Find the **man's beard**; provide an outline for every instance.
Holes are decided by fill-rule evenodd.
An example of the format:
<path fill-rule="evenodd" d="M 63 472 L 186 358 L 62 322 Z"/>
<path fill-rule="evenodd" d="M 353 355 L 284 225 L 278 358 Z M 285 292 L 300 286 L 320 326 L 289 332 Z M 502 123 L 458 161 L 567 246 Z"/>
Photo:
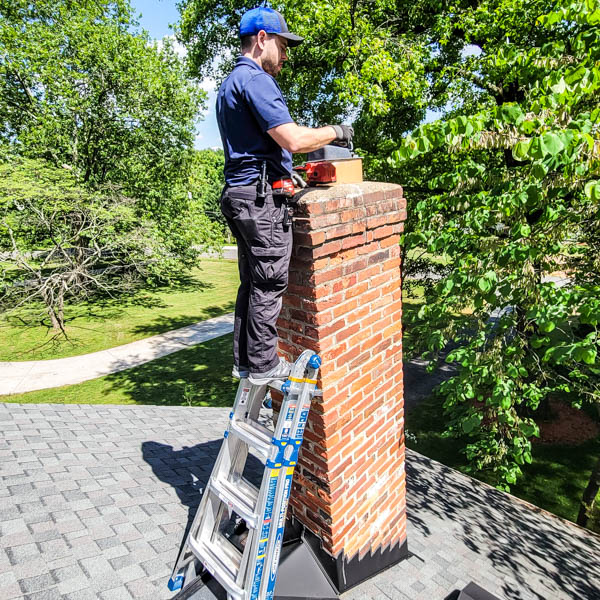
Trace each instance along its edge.
<path fill-rule="evenodd" d="M 278 63 L 273 62 L 270 58 L 262 58 L 261 65 L 264 71 L 274 77 L 277 76 L 281 69 Z"/>

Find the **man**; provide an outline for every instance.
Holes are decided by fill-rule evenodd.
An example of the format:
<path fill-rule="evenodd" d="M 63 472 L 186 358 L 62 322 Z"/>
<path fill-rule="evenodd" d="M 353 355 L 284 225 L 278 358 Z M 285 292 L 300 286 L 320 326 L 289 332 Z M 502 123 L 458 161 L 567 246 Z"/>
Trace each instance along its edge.
<path fill-rule="evenodd" d="M 233 70 L 220 87 L 217 98 L 217 118 L 225 155 L 225 186 L 221 199 L 221 208 L 237 241 L 240 278 L 241 282 L 236 300 L 234 334 L 234 377 L 249 377 L 251 383 L 258 384 L 289 376 L 290 364 L 278 357 L 276 322 L 281 309 L 282 296 L 287 288 L 292 236 L 285 196 L 278 194 L 278 187 L 292 175 L 292 153 L 310 152 L 334 141 L 341 145 L 349 145 L 353 134 L 352 128 L 344 125 L 310 128 L 297 125 L 291 117 L 280 89 L 275 80 L 287 58 L 287 49 L 301 43 L 304 39 L 290 32 L 282 15 L 273 9 L 262 7 L 245 12 L 240 22 L 241 54 Z"/>

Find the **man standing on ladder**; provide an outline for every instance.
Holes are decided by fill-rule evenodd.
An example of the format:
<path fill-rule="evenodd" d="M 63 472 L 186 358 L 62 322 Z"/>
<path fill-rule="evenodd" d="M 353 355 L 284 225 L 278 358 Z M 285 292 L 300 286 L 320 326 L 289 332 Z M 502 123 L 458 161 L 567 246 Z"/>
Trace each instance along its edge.
<path fill-rule="evenodd" d="M 353 132 L 350 126 L 340 125 L 310 128 L 297 125 L 291 117 L 281 91 L 275 80 L 287 58 L 287 49 L 301 43 L 304 39 L 290 32 L 282 15 L 271 8 L 259 7 L 245 13 L 240 22 L 241 54 L 233 70 L 220 87 L 217 98 L 217 118 L 225 155 L 224 171 L 226 184 L 221 197 L 221 209 L 237 241 L 240 281 L 235 310 L 233 376 L 249 377 L 251 383 L 260 384 L 289 376 L 291 364 L 278 356 L 276 322 L 281 309 L 282 296 L 287 287 L 292 243 L 291 221 L 284 190 L 293 189 L 291 154 L 310 152 L 333 142 L 343 146 L 350 146 Z"/>

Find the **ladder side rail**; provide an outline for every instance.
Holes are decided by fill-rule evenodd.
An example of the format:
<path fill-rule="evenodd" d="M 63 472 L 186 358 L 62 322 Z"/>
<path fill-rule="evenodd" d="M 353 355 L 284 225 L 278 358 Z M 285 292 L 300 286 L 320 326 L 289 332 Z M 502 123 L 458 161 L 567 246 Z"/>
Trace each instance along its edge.
<path fill-rule="evenodd" d="M 303 438 L 306 425 L 317 380 L 318 367 L 311 366 L 309 362 L 301 382 L 297 382 L 300 386 L 297 402 L 297 407 L 292 426 L 292 439 L 289 445 L 284 449 L 283 466 L 284 475 L 281 479 L 278 491 L 278 499 L 279 513 L 275 529 L 269 541 L 271 547 L 269 553 L 270 561 L 267 566 L 267 571 L 263 576 L 260 600 L 273 600 L 278 567 L 284 531 L 288 504 L 292 486 L 293 476 Z"/>
<path fill-rule="evenodd" d="M 297 404 L 296 386 L 294 384 L 284 391 L 281 412 L 282 418 L 278 419 L 273 433 L 270 460 L 266 462 L 265 476 L 260 490 L 265 492 L 262 497 L 259 509 L 264 510 L 261 529 L 258 533 L 256 543 L 249 561 L 245 586 L 249 593 L 248 600 L 259 600 L 264 589 L 263 582 L 266 567 L 272 563 L 272 554 L 274 550 L 272 539 L 275 530 L 273 519 L 278 518 L 281 507 L 281 487 L 280 483 L 285 477 L 285 470 L 282 469 L 285 449 L 288 444 Z M 304 352 L 293 366 L 290 376 L 297 378 L 304 373 L 309 353 Z"/>
<path fill-rule="evenodd" d="M 264 473 L 263 482 L 261 486 L 261 496 L 258 509 L 262 512 L 261 525 L 253 537 L 246 574 L 244 587 L 247 591 L 249 600 L 258 600 L 261 582 L 266 564 L 271 563 L 267 554 L 269 547 L 268 541 L 273 529 L 273 519 L 277 512 L 275 504 L 278 484 L 282 470 L 281 466 L 275 467 L 267 466 Z"/>
<path fill-rule="evenodd" d="M 190 539 L 195 538 L 198 532 L 202 530 L 204 522 L 208 514 L 207 508 L 210 500 L 208 485 L 204 488 L 201 500 L 190 528 L 187 534 L 184 545 L 181 548 L 173 569 L 170 581 L 170 587 L 176 584 L 177 580 L 183 581 L 183 571 L 190 562 L 196 558 L 194 553 L 190 548 Z M 177 587 L 172 588 L 177 590 Z"/>
<path fill-rule="evenodd" d="M 280 391 L 284 393 L 281 410 L 275 426 L 273 437 L 274 442 L 284 446 L 292 439 L 294 423 L 298 412 L 298 402 L 302 387 L 306 366 L 308 361 L 314 353 L 309 350 L 305 350 L 297 360 L 287 381 L 279 387 Z"/>
<path fill-rule="evenodd" d="M 283 523 L 280 531 L 279 524 L 281 513 L 285 516 L 293 472 L 293 467 L 288 471 L 290 459 L 295 463 L 297 456 L 297 445 L 292 443 L 291 436 L 294 430 L 294 424 L 298 424 L 301 418 L 299 407 L 299 401 L 301 401 L 307 364 L 314 353 L 311 351 L 304 351 L 296 362 L 288 379 L 290 385 L 285 384 L 281 413 L 285 417 L 279 419 L 273 437 L 273 445 L 279 448 L 278 462 L 274 465 L 281 468 L 276 487 L 274 491 L 275 495 L 271 512 L 272 520 L 261 565 L 257 565 L 252 583 L 250 600 L 264 600 L 267 582 L 272 577 L 269 571 L 274 562 L 278 564 L 279 557 L 274 555 L 280 551 L 280 547 L 277 543 L 278 533 L 282 539 Z"/>

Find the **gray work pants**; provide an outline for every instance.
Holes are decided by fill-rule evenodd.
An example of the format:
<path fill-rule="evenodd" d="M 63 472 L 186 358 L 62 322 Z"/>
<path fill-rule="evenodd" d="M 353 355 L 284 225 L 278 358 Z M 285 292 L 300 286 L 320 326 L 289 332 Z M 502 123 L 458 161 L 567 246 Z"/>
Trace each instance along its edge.
<path fill-rule="evenodd" d="M 262 373 L 278 365 L 276 324 L 281 308 L 283 294 L 287 288 L 289 267 L 292 245 L 292 226 L 284 229 L 285 201 L 281 196 L 273 196 L 269 185 L 267 197 L 260 202 L 257 198 L 257 185 L 226 187 L 221 195 L 221 209 L 238 244 L 238 259 L 240 282 L 235 309 L 234 342 L 233 352 L 235 366 L 248 366 L 251 372 Z"/>

